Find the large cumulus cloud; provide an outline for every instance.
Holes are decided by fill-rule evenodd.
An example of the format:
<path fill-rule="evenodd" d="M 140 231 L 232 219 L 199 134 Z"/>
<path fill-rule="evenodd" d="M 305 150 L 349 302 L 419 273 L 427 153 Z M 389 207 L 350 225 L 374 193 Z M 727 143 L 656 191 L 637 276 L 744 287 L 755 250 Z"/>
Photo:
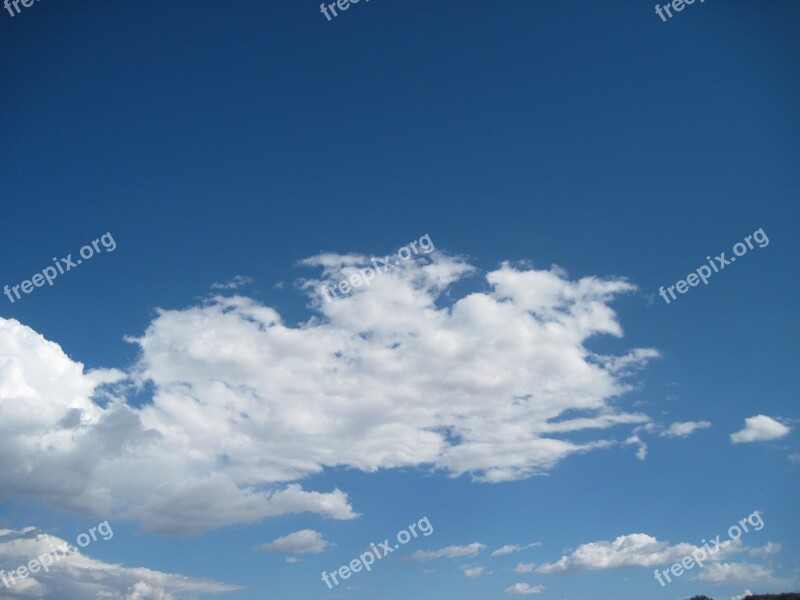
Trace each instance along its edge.
<path fill-rule="evenodd" d="M 318 291 L 371 264 L 367 256 L 326 254 L 304 261 L 305 266 L 322 268 L 321 278 L 302 281 L 316 315 L 298 326 L 287 325 L 275 310 L 244 296 L 217 296 L 181 310 L 160 310 L 143 334 L 130 340 L 141 347 L 140 360 L 126 373 L 111 370 L 87 372 L 55 345 L 14 320 L 0 320 L 0 490 L 7 494 L 37 496 L 55 504 L 141 519 L 144 528 L 170 534 L 192 533 L 289 512 L 309 511 L 344 520 L 357 515 L 341 490 L 306 491 L 297 482 L 328 467 L 343 466 L 370 472 L 381 468 L 424 467 L 494 483 L 545 473 L 567 456 L 614 444 L 616 436 L 597 433 L 608 428 L 649 422 L 648 416 L 626 412 L 622 405 L 627 376 L 657 353 L 637 348 L 621 356 L 600 356 L 587 349 L 587 340 L 598 335 L 623 335 L 610 301 L 635 288 L 624 280 L 593 277 L 572 280 L 560 269 L 543 270 L 506 264 L 485 275 L 484 290 L 453 298 L 452 284 L 476 272 L 466 261 L 437 253 L 426 259 L 405 262 L 347 296 L 326 303 Z M 127 404 L 121 389 L 147 383 L 154 390 L 152 401 L 136 408 Z M 99 384 L 119 391 L 103 404 L 92 400 Z M 573 441 L 569 435 L 576 432 L 596 432 L 590 441 Z"/>

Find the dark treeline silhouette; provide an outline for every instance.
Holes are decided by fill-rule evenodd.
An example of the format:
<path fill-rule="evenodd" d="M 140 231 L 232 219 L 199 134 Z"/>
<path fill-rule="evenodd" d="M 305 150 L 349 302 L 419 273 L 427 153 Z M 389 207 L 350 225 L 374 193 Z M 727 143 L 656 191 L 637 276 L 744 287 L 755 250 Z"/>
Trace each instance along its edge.
<path fill-rule="evenodd" d="M 762 595 L 749 595 L 744 597 L 743 600 L 800 600 L 800 593 L 795 592 L 795 593 L 768 594 Z M 701 594 L 701 596 L 694 596 L 688 600 L 713 600 L 710 598 Z"/>

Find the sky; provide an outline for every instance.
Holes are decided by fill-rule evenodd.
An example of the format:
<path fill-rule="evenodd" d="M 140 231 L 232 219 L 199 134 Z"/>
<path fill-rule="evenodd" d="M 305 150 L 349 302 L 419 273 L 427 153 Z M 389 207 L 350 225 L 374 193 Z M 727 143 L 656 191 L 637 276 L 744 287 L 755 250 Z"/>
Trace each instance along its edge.
<path fill-rule="evenodd" d="M 800 186 L 800 4 L 794 1 L 700 0 L 660 18 L 652 2 L 483 2 L 363 0 L 326 17 L 316 2 L 113 2 L 29 0 L 0 10 L 0 200 L 0 532 L 0 600 L 432 599 L 678 600 L 702 593 L 716 600 L 800 589 L 800 462 L 796 235 Z"/>

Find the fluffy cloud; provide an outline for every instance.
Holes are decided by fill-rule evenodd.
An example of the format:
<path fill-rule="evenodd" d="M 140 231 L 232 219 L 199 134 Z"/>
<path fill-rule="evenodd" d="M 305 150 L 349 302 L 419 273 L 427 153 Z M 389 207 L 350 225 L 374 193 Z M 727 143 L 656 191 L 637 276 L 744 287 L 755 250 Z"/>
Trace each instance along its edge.
<path fill-rule="evenodd" d="M 531 586 L 530 584 L 526 583 L 517 583 L 505 589 L 505 593 L 512 595 L 527 595 L 538 594 L 544 591 L 545 587 L 542 585 Z"/>
<path fill-rule="evenodd" d="M 661 434 L 667 437 L 686 437 L 698 430 L 711 427 L 711 423 L 707 421 L 688 421 L 686 422 L 677 422 L 673 423 L 665 430 Z"/>
<path fill-rule="evenodd" d="M 541 573 L 559 573 L 609 569 L 625 567 L 645 567 L 678 561 L 697 548 L 692 544 L 684 543 L 670 546 L 667 542 L 662 542 L 649 535 L 641 533 L 618 536 L 614 541 L 599 541 L 583 544 L 570 554 L 562 556 L 557 562 L 539 566 L 535 571 Z"/>
<path fill-rule="evenodd" d="M 768 416 L 762 415 L 759 415 L 745 419 L 745 427 L 740 431 L 730 435 L 731 443 L 744 443 L 760 441 L 767 441 L 777 439 L 783 437 L 789 433 L 791 429 L 785 425 Z"/>
<path fill-rule="evenodd" d="M 3 585 L 0 597 L 27 598 L 33 600 L 85 600 L 92 597 L 101 600 L 191 600 L 200 596 L 215 595 L 240 589 L 239 587 L 150 570 L 145 568 L 129 568 L 92 559 L 76 550 L 54 562 L 47 572 L 40 570 L 26 578 L 12 583 L 8 574 L 39 556 L 51 553 L 53 548 L 63 547 L 68 542 L 30 527 L 20 531 L 0 530 L 0 567 L 12 586 L 6 591 Z"/>
<path fill-rule="evenodd" d="M 265 551 L 283 552 L 302 553 L 320 553 L 328 546 L 329 542 L 324 539 L 321 533 L 310 529 L 306 529 L 278 538 L 271 542 L 259 546 L 259 549 Z"/>
<path fill-rule="evenodd" d="M 597 335 L 621 336 L 622 331 L 609 304 L 615 296 L 635 289 L 627 281 L 586 277 L 573 282 L 561 271 L 517 268 L 506 264 L 486 275 L 487 290 L 450 298 L 448 286 L 476 271 L 462 260 L 434 253 L 426 260 L 408 261 L 347 296 L 326 303 L 316 290 L 346 278 L 370 263 L 365 256 L 322 255 L 304 263 L 323 268 L 322 279 L 302 282 L 318 315 L 297 326 L 287 326 L 276 311 L 242 296 L 212 298 L 200 305 L 178 310 L 160 310 L 141 337 L 129 339 L 140 347 L 140 357 L 127 373 L 113 370 L 87 371 L 55 345 L 16 321 L 0 319 L 0 488 L 10 495 L 33 496 L 60 507 L 141 520 L 144 529 L 178 536 L 293 512 L 308 511 L 339 520 L 357 516 L 343 491 L 305 491 L 295 482 L 329 467 L 343 466 L 370 472 L 383 468 L 416 467 L 435 468 L 491 483 L 544 474 L 568 457 L 619 443 L 611 434 L 588 437 L 586 432 L 649 422 L 648 416 L 623 411 L 620 397 L 632 387 L 625 378 L 658 353 L 636 349 L 622 356 L 598 355 L 586 349 L 586 342 Z M 152 391 L 152 398 L 134 404 L 127 401 L 131 389 Z M 580 442 L 568 439 L 572 432 L 580 433 Z"/>
<path fill-rule="evenodd" d="M 523 550 L 542 545 L 538 542 L 534 542 L 526 545 L 519 545 L 515 544 L 511 545 L 505 545 L 491 553 L 491 556 L 499 556 L 519 552 Z"/>
<path fill-rule="evenodd" d="M 266 481 L 251 481 L 239 475 L 224 452 L 210 453 L 204 447 L 203 422 L 213 427 L 216 411 L 182 413 L 187 420 L 183 425 L 166 421 L 152 403 L 135 409 L 109 393 L 109 385 L 125 377 L 121 372 L 104 370 L 85 372 L 82 364 L 74 362 L 56 345 L 14 320 L 0 320 L 0 487 L 6 494 L 33 495 L 59 506 L 105 516 L 140 518 L 145 529 L 168 534 L 189 534 L 237 523 L 254 522 L 269 516 L 308 511 L 343 520 L 356 517 L 344 492 L 306 492 L 296 483 L 281 489 L 255 489 Z M 167 394 L 160 397 L 167 408 L 174 398 Z M 230 432 L 229 444 L 237 445 L 237 433 Z"/>
<path fill-rule="evenodd" d="M 599 541 L 582 544 L 571 553 L 563 556 L 556 562 L 537 566 L 523 563 L 517 564 L 516 572 L 535 572 L 544 574 L 577 572 L 632 567 L 649 567 L 677 562 L 697 551 L 702 551 L 704 566 L 697 579 L 713 582 L 723 582 L 729 573 L 733 581 L 746 583 L 761 578 L 765 574 L 772 575 L 768 568 L 757 565 L 728 563 L 722 562 L 737 554 L 749 554 L 755 556 L 766 556 L 779 552 L 782 546 L 771 542 L 762 547 L 746 548 L 740 539 L 723 541 L 718 545 L 712 541 L 705 547 L 686 543 L 668 544 L 642 532 L 617 537 L 614 541 Z M 736 578 L 734 574 L 747 572 L 747 577 Z M 710 556 L 705 549 L 710 547 Z"/>
<path fill-rule="evenodd" d="M 580 545 L 572 554 L 563 556 L 558 562 L 540 566 L 537 571 L 541 573 L 552 573 L 578 571 L 595 570 L 628 566 L 648 566 L 669 561 L 678 556 L 687 553 L 673 552 L 665 542 L 660 542 L 655 538 L 646 534 L 631 534 L 617 537 L 613 542 L 599 541 Z"/>
<path fill-rule="evenodd" d="M 431 551 L 427 551 L 419 550 L 410 556 L 409 560 L 421 562 L 442 558 L 456 558 L 475 555 L 486 547 L 484 544 L 476 542 L 462 546 L 451 546 L 443 548 L 439 550 Z"/>

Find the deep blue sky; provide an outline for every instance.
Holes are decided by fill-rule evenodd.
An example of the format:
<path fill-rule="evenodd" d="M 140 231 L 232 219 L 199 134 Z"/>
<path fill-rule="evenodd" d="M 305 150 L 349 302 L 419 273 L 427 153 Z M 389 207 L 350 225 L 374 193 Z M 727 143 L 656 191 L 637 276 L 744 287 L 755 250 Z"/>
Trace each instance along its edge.
<path fill-rule="evenodd" d="M 663 355 L 638 375 L 627 406 L 637 401 L 659 423 L 708 420 L 714 425 L 681 441 L 651 436 L 647 461 L 636 460 L 630 447 L 572 456 L 544 477 L 487 485 L 418 468 L 367 473 L 332 468 L 301 483 L 308 489 L 344 489 L 362 517 L 354 521 L 329 521 L 306 513 L 218 530 L 188 540 L 140 533 L 136 520 L 117 519 L 115 540 L 86 550 L 99 559 L 248 586 L 230 598 L 328 598 L 317 573 L 346 563 L 367 545 L 428 514 L 436 533 L 408 551 L 480 542 L 488 546 L 478 557 L 436 564 L 437 573 L 422 575 L 418 564 L 396 564 L 353 578 L 362 588 L 340 593 L 352 597 L 497 599 L 518 580 L 547 586 L 540 598 L 676 598 L 702 593 L 727 599 L 747 585 L 715 586 L 683 578 L 663 591 L 653 581 L 651 568 L 554 575 L 512 573 L 516 562 L 555 563 L 566 549 L 639 531 L 676 544 L 712 537 L 754 510 L 763 510 L 766 527 L 745 545 L 783 544 L 772 565 L 776 578 L 798 581 L 800 516 L 796 432 L 773 442 L 733 445 L 728 437 L 758 413 L 798 424 L 798 193 L 800 189 L 800 5 L 795 1 L 709 0 L 692 4 L 665 24 L 653 12 L 653 2 L 418 2 L 362 1 L 329 23 L 313 2 L 99 2 L 42 0 L 13 18 L 0 12 L 0 150 L 0 192 L 5 216 L 0 222 L 0 284 L 15 284 L 108 231 L 119 246 L 12 305 L 0 295 L 0 317 L 20 321 L 90 368 L 128 368 L 139 349 L 122 338 L 141 335 L 160 308 L 179 309 L 198 304 L 211 285 L 242 273 L 256 280 L 243 292 L 277 311 L 292 325 L 315 314 L 293 282 L 318 273 L 296 262 L 322 252 L 384 255 L 428 232 L 438 249 L 462 256 L 486 272 L 506 261 L 526 261 L 540 270 L 558 264 L 572 277 L 624 277 L 640 290 L 612 302 L 626 335 L 591 339 L 590 349 L 620 354 L 634 347 L 655 347 Z M 97 522 L 0 489 L 0 524 L 13 529 L 31 525 L 66 536 Z M 656 293 L 761 227 L 771 241 L 667 306 Z M 253 553 L 252 547 L 304 528 L 318 529 L 337 546 L 288 566 L 278 554 Z M 536 541 L 543 545 L 511 556 L 489 558 L 496 546 Z M 481 564 L 495 574 L 469 580 L 458 569 L 463 564 Z M 767 582 L 758 589 L 784 591 L 785 586 Z"/>

